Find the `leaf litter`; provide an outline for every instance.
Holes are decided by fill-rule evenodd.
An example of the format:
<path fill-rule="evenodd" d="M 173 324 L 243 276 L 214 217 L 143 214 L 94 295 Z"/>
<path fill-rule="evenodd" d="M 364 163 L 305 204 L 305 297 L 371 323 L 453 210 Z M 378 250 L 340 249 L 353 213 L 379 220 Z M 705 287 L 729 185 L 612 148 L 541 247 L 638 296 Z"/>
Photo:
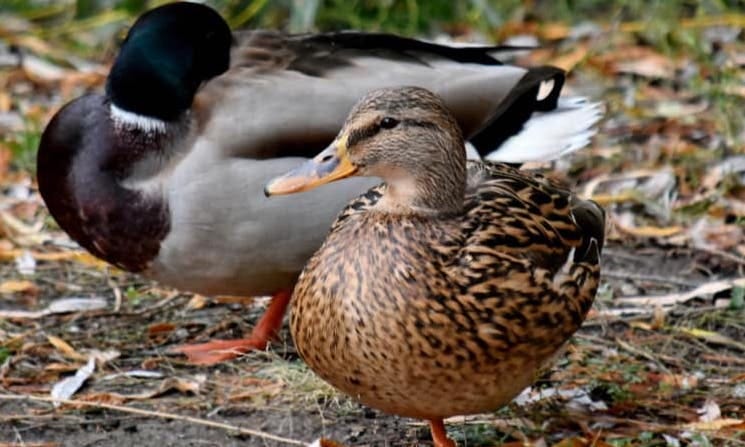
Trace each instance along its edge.
<path fill-rule="evenodd" d="M 642 445 L 744 445 L 745 417 L 745 313 L 745 130 L 740 116 L 745 104 L 745 45 L 743 16 L 735 14 L 712 18 L 685 18 L 674 38 L 696 36 L 695 49 L 683 40 L 684 51 L 665 49 L 650 39 L 642 22 L 568 24 L 525 20 L 509 21 L 499 33 L 549 44 L 536 51 L 515 53 L 516 63 L 555 64 L 571 71 L 566 90 L 606 100 L 607 116 L 592 147 L 553 165 L 555 175 L 572 181 L 580 193 L 605 205 L 610 222 L 603 262 L 606 274 L 590 319 L 551 368 L 507 408 L 494 413 L 451 419 L 450 432 L 462 445 L 609 446 Z M 32 21 L 3 21 L 0 25 L 0 260 L 0 425 L 9 424 L 17 435 L 0 434 L 0 445 L 52 445 L 61 438 L 80 445 L 91 440 L 78 428 L 81 416 L 96 430 L 124 443 L 137 437 L 125 414 L 156 424 L 145 434 L 162 436 L 200 424 L 213 430 L 193 434 L 217 445 L 242 445 L 264 432 L 328 446 L 333 438 L 346 445 L 410 445 L 412 438 L 428 446 L 427 426 L 367 410 L 335 392 L 302 365 L 285 329 L 269 352 L 248 354 L 238 361 L 205 370 L 166 354 L 170 346 L 214 337 L 235 338 L 249 331 L 266 301 L 240 297 L 208 297 L 170 290 L 101 263 L 79 249 L 51 222 L 38 194 L 32 170 L 24 161 L 39 142 L 34 137 L 65 100 L 102 87 L 114 45 L 107 40 L 105 57 L 81 57 L 55 41 L 38 37 Z M 58 422 L 48 426 L 37 422 L 48 415 Z M 101 23 L 115 23 L 118 17 L 106 16 Z M 696 48 L 710 48 L 704 56 Z"/>

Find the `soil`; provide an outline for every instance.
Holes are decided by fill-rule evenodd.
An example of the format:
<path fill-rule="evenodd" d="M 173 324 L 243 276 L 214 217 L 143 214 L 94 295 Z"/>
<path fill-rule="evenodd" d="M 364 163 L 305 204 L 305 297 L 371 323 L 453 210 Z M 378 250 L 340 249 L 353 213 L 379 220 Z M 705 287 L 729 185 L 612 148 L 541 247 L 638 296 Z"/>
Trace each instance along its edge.
<path fill-rule="evenodd" d="M 250 329 L 263 308 L 260 301 L 249 304 L 214 304 L 192 309 L 195 297 L 163 289 L 134 276 L 94 268 L 82 269 L 76 263 L 52 262 L 39 264 L 39 276 L 46 278 L 36 297 L 17 297 L 16 309 L 24 299 L 33 308 L 42 309 L 50 300 L 70 295 L 70 284 L 75 284 L 77 296 L 103 296 L 112 304 L 117 290 L 124 292 L 122 310 L 50 316 L 34 320 L 0 321 L 0 332 L 24 333 L 23 347 L 17 348 L 0 372 L 1 393 L 48 395 L 51 385 L 67 374 L 55 373 L 51 365 L 75 364 L 48 344 L 46 336 L 55 335 L 65 340 L 78 351 L 116 349 L 121 355 L 103 368 L 74 397 L 137 393 L 154 386 L 151 380 L 102 380 L 105 374 L 141 368 L 159 371 L 170 377 L 203 377 L 205 385 L 197 394 L 174 390 L 145 399 L 126 401 L 123 405 L 210 420 L 308 442 L 323 436 L 350 446 L 388 446 L 431 445 L 428 428 L 419 421 L 385 415 L 324 390 L 315 382 L 303 386 L 307 373 L 274 377 L 272 368 L 303 368 L 284 329 L 281 343 L 274 343 L 271 354 L 255 353 L 215 367 L 198 367 L 166 354 L 168 348 L 179 343 L 240 336 Z M 139 416 L 100 408 L 62 408 L 54 410 L 49 403 L 0 399 L 0 446 L 136 446 L 140 447 L 271 446 L 287 444 L 200 425 L 188 421 Z M 742 267 L 710 254 L 666 247 L 610 245 L 604 253 L 605 287 L 613 296 L 669 293 L 685 290 L 708 281 L 742 275 Z M 458 423 L 449 425 L 449 434 L 459 440 L 459 446 L 496 445 L 508 440 L 542 437 L 551 443 L 569 436 L 581 436 L 588 428 L 568 412 L 565 403 L 534 407 L 515 406 L 488 416 L 482 424 Z M 570 349 L 572 360 L 582 353 L 587 339 L 609 344 L 629 336 L 629 325 L 622 319 L 609 324 L 592 317 L 578 334 Z M 543 386 L 588 382 L 598 378 L 568 378 L 561 372 L 568 367 L 567 361 L 560 361 L 542 379 Z M 731 396 L 729 388 L 720 393 L 707 389 L 677 396 L 687 405 L 695 405 L 708 396 Z M 593 399 L 606 401 L 616 415 L 623 416 L 623 407 L 615 406 L 608 387 L 593 388 Z M 690 318 L 690 311 L 711 305 L 711 299 L 705 297 L 680 309 L 679 318 Z M 526 420 L 519 435 L 498 425 L 498 420 Z M 738 341 L 745 337 L 743 330 L 722 324 L 714 328 Z M 240 379 L 242 385 L 260 383 L 244 396 L 224 384 Z M 735 357 L 742 354 L 719 346 L 710 349 L 717 355 Z M 650 422 L 671 423 L 671 418 L 650 412 L 645 419 Z M 737 401 L 729 406 L 723 397 L 719 400 L 724 412 L 737 410 Z M 677 368 L 681 374 L 694 368 L 681 360 Z M 599 296 L 596 311 L 613 305 Z M 446 390 L 432 390 L 446 397 Z M 640 408 L 630 410 L 639 417 Z"/>

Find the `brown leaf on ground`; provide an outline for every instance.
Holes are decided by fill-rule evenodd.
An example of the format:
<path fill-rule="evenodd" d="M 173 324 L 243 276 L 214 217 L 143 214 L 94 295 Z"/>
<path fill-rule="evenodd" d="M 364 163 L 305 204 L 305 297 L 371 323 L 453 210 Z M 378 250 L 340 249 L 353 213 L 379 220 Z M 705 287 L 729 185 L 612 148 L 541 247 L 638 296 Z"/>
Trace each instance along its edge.
<path fill-rule="evenodd" d="M 577 65 L 586 58 L 589 51 L 589 43 L 579 43 L 569 52 L 553 58 L 547 62 L 549 65 L 553 65 L 561 68 L 568 72 L 572 70 Z"/>
<path fill-rule="evenodd" d="M 651 48 L 640 46 L 629 46 L 616 49 L 614 52 L 595 57 L 594 64 L 606 67 L 610 74 L 632 74 L 647 78 L 660 79 L 673 79 L 676 73 L 676 69 L 683 64 L 683 62 L 675 61 L 663 55 Z"/>
<path fill-rule="evenodd" d="M 0 283 L 0 294 L 11 294 L 20 293 L 33 295 L 37 295 L 39 290 L 37 286 L 32 282 L 28 280 L 8 280 Z"/>
<path fill-rule="evenodd" d="M 576 437 L 572 437 L 570 438 L 566 438 L 552 446 L 553 447 L 613 447 L 612 445 L 606 442 L 601 439 L 596 438 Z"/>
<path fill-rule="evenodd" d="M 664 238 L 680 234 L 685 230 L 683 227 L 677 225 L 665 227 L 658 227 L 646 225 L 639 226 L 635 226 L 629 223 L 624 223 L 620 220 L 615 220 L 614 223 L 617 229 L 626 234 L 637 237 L 652 238 Z"/>
<path fill-rule="evenodd" d="M 50 335 L 46 338 L 54 347 L 66 357 L 75 360 L 86 360 L 88 357 L 79 353 L 68 343 L 59 337 Z"/>
<path fill-rule="evenodd" d="M 160 322 L 148 326 L 147 331 L 149 337 L 162 337 L 167 336 L 178 327 L 174 323 Z"/>
<path fill-rule="evenodd" d="M 309 444 L 308 443 L 308 447 L 346 447 L 345 445 L 335 441 L 325 438 L 319 438 L 319 439 Z"/>
<path fill-rule="evenodd" d="M 712 431 L 722 430 L 727 428 L 734 429 L 743 429 L 745 426 L 745 420 L 741 419 L 724 418 L 711 421 L 702 421 L 686 424 L 680 428 L 687 430 Z"/>

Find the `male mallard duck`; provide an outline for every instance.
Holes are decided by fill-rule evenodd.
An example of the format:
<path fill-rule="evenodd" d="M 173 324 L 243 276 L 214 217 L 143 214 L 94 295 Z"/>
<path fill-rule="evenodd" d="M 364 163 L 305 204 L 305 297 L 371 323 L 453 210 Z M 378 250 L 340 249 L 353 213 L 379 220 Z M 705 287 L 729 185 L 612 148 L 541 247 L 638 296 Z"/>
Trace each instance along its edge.
<path fill-rule="evenodd" d="M 467 160 L 459 124 L 439 98 L 423 88 L 381 89 L 365 96 L 353 109 L 340 133 L 328 148 L 298 168 L 269 182 L 265 190 L 267 195 L 295 193 L 353 175 L 380 177 L 386 182 L 352 201 L 336 220 L 320 249 L 312 256 L 299 279 L 292 298 L 291 331 L 299 354 L 324 380 L 367 405 L 393 414 L 429 420 L 436 447 L 456 445 L 444 434 L 443 419 L 450 416 L 491 411 L 507 403 L 534 380 L 537 371 L 581 325 L 594 299 L 600 275 L 599 257 L 604 235 L 604 211 L 594 202 L 581 199 L 537 173 L 521 171 L 505 164 Z"/>
<path fill-rule="evenodd" d="M 167 285 L 204 294 L 259 295 L 291 288 L 305 262 L 321 243 L 329 224 L 347 202 L 375 183 L 364 180 L 337 185 L 314 195 L 269 201 L 261 194 L 264 183 L 330 143 L 355 100 L 373 88 L 410 84 L 424 86 L 443 95 L 465 133 L 483 156 L 489 154 L 501 160 L 519 162 L 584 146 L 599 115 L 597 104 L 558 101 L 564 74 L 553 66 L 527 69 L 503 65 L 489 54 L 500 48 L 454 48 L 391 35 L 350 32 L 309 35 L 287 35 L 272 31 L 245 31 L 233 35 L 221 16 L 205 5 L 175 2 L 147 12 L 131 27 L 108 77 L 105 94 L 90 94 L 74 100 L 59 111 L 44 131 L 38 154 L 38 180 L 40 192 L 55 220 L 69 235 L 92 254 L 123 269 L 138 272 Z M 281 322 L 290 293 L 279 293 L 249 339 L 204 344 L 185 351 L 195 362 L 210 363 L 233 357 L 239 352 L 264 347 Z M 519 137 L 527 133 L 527 139 L 551 142 L 544 152 L 522 153 Z M 526 125 L 528 118 L 539 116 L 538 125 Z M 231 348 L 233 352 L 212 352 Z"/>

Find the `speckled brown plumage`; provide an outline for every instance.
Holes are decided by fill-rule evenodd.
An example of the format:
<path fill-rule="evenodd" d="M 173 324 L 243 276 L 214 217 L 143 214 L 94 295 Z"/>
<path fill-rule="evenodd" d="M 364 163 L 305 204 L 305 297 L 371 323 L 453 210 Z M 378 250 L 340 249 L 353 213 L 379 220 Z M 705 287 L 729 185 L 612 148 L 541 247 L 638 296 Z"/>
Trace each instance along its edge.
<path fill-rule="evenodd" d="M 493 410 L 507 403 L 534 380 L 536 372 L 580 326 L 594 300 L 600 274 L 599 253 L 603 243 L 604 213 L 596 203 L 577 198 L 570 191 L 535 172 L 522 171 L 508 165 L 485 162 L 465 162 L 463 143 L 452 118 L 431 93 L 412 88 L 375 92 L 354 109 L 337 140 L 349 146 L 341 150 L 359 173 L 375 172 L 388 181 L 349 204 L 334 223 L 325 242 L 307 264 L 293 294 L 291 328 L 298 351 L 311 368 L 332 385 L 372 407 L 395 414 L 438 421 L 445 417 Z M 400 125 L 390 131 L 379 130 L 360 140 L 349 136 L 380 121 L 384 117 L 394 117 Z M 413 187 L 415 193 L 392 195 L 390 188 Z M 455 156 L 455 163 L 440 163 Z M 458 163 L 466 167 L 459 174 Z M 406 121 L 420 123 L 407 127 Z"/>
<path fill-rule="evenodd" d="M 429 419 L 493 410 L 506 403 L 533 381 L 536 369 L 578 329 L 594 299 L 599 273 L 597 258 L 589 255 L 588 262 L 572 263 L 569 274 L 556 274 L 572 249 L 582 245 L 585 230 L 573 223 L 571 210 L 588 208 L 588 202 L 572 200 L 568 192 L 549 187 L 546 183 L 502 164 L 472 163 L 468 175 L 483 176 L 483 181 L 466 195 L 467 203 L 463 215 L 444 218 L 383 214 L 372 211 L 382 188 L 365 195 L 347 207 L 322 247 L 309 262 L 295 290 L 291 323 L 293 336 L 301 356 L 313 370 L 336 387 L 368 405 L 394 414 Z M 533 199 L 538 196 L 551 200 L 538 206 Z"/>

